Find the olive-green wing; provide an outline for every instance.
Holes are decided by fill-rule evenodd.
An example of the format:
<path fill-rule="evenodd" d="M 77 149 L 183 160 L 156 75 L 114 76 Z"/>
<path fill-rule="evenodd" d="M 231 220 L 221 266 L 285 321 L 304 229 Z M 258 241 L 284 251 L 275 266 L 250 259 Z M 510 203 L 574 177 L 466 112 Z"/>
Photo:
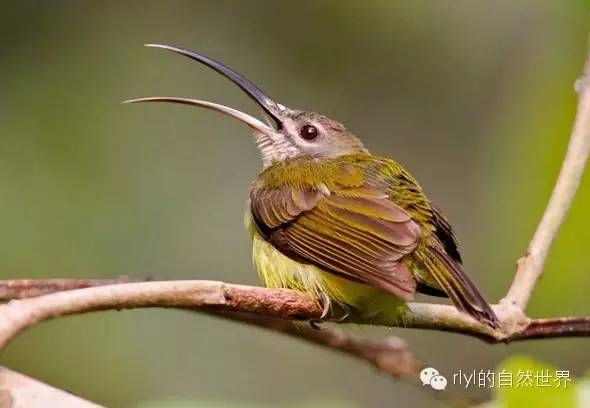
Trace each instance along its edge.
<path fill-rule="evenodd" d="M 383 289 L 403 299 L 411 299 L 417 289 L 429 294 L 448 295 L 456 306 L 481 321 L 495 327 L 498 321 L 493 311 L 463 270 L 457 244 L 449 224 L 440 211 L 429 202 L 417 182 L 399 164 L 387 159 L 373 158 L 348 168 L 354 171 L 362 170 L 361 182 L 333 183 L 330 189 L 325 185 L 291 187 L 284 184 L 265 189 L 264 183 L 255 183 L 251 191 L 251 210 L 258 231 L 280 251 L 298 261 L 316 265 L 330 272 Z M 419 267 L 410 271 L 409 264 Z"/>
<path fill-rule="evenodd" d="M 421 232 L 420 227 L 405 210 L 389 199 L 388 194 L 378 189 L 364 186 L 330 191 L 326 188 L 302 189 L 283 187 L 274 189 L 254 188 L 251 193 L 251 209 L 258 231 L 278 249 L 301 262 L 313 264 L 327 271 L 380 288 L 406 300 L 413 298 L 416 288 L 416 282 L 409 268 L 401 259 L 417 247 Z"/>

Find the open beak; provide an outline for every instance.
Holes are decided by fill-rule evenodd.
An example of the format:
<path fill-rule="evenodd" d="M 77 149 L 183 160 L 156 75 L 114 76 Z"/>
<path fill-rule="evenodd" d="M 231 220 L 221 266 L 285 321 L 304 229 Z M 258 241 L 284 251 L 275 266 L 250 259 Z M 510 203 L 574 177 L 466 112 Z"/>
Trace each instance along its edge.
<path fill-rule="evenodd" d="M 145 44 L 149 47 L 162 48 L 185 56 L 201 63 L 213 69 L 230 80 L 237 85 L 261 107 L 273 126 L 270 126 L 255 118 L 247 114 L 227 106 L 207 101 L 175 97 L 152 97 L 133 99 L 125 101 L 125 103 L 154 102 L 166 102 L 183 104 L 201 107 L 222 113 L 239 120 L 257 132 L 270 136 L 282 127 L 281 113 L 285 108 L 275 102 L 256 86 L 242 75 L 220 62 L 198 53 L 187 50 L 166 45 L 152 44 Z"/>

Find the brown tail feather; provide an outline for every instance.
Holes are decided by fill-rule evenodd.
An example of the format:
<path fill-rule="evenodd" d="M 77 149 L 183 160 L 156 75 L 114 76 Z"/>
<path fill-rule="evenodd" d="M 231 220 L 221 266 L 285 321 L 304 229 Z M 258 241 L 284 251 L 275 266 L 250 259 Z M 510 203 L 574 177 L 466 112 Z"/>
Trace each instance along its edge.
<path fill-rule="evenodd" d="M 457 308 L 469 314 L 478 320 L 494 328 L 499 327 L 499 320 L 487 301 L 484 298 L 473 282 L 467 277 L 463 270 L 461 265 L 452 259 L 444 250 L 434 247 L 430 247 L 429 251 L 436 256 L 434 260 L 432 256 L 421 257 L 431 274 L 436 281 L 444 290 Z"/>

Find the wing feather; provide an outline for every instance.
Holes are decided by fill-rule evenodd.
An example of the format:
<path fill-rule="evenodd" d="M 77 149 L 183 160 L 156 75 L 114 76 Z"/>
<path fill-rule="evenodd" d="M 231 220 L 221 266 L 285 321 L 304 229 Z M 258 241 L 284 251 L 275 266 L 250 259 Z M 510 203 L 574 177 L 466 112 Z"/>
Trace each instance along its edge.
<path fill-rule="evenodd" d="M 294 255 L 299 259 L 316 265 L 330 272 L 384 289 L 403 299 L 412 299 L 416 288 L 416 283 L 409 269 L 402 263 L 402 258 L 416 248 L 421 232 L 420 228 L 406 211 L 391 201 L 383 191 L 368 187 L 340 189 L 326 193 L 325 189 L 308 190 L 283 187 L 270 190 L 264 189 L 252 189 L 251 207 L 258 229 L 269 238 L 278 249 L 289 255 Z"/>
<path fill-rule="evenodd" d="M 458 308 L 465 311 L 481 321 L 495 327 L 498 321 L 493 311 L 463 270 L 456 240 L 449 223 L 440 211 L 426 198 L 416 180 L 398 164 L 390 160 L 360 155 L 324 163 L 322 168 L 304 161 L 299 168 L 295 162 L 283 163 L 266 169 L 253 185 L 251 192 L 251 210 L 255 226 L 260 234 L 286 255 L 301 262 L 315 265 L 329 272 L 380 288 L 406 300 L 411 299 L 417 290 L 434 295 L 448 295 Z M 303 180 L 295 185 L 289 183 L 294 172 Z"/>

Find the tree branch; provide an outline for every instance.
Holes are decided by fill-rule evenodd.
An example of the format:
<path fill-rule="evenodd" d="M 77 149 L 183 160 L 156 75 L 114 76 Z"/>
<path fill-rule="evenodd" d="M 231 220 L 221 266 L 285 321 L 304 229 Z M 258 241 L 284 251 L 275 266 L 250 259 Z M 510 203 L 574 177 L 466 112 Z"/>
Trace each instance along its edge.
<path fill-rule="evenodd" d="M 519 260 L 515 277 L 506 297 L 502 301 L 518 307 L 522 310 L 526 308 L 533 290 L 543 271 L 544 265 L 551 246 L 567 214 L 575 196 L 581 180 L 590 151 L 590 52 L 585 63 L 582 76 L 576 83 L 575 87 L 579 95 L 578 106 L 566 154 L 556 183 L 545 211 L 527 250 L 526 255 Z"/>
<path fill-rule="evenodd" d="M 287 289 L 269 289 L 210 281 L 171 281 L 167 282 L 144 282 L 109 285 L 58 292 L 37 297 L 21 298 L 0 306 L 0 349 L 4 348 L 12 338 L 26 329 L 40 322 L 63 316 L 101 310 L 158 307 L 180 308 L 200 311 L 270 329 L 348 354 L 366 361 L 378 369 L 395 377 L 417 376 L 421 365 L 412 355 L 403 340 L 393 337 L 382 341 L 373 340 L 331 329 L 312 329 L 306 322 L 296 326 L 292 320 L 308 320 L 321 318 L 322 310 L 314 299 Z M 0 282 L 0 291 L 7 286 L 15 287 L 10 282 Z M 27 293 L 33 293 L 27 288 Z"/>
<path fill-rule="evenodd" d="M 0 281 L 0 301 L 4 301 L 23 298 L 27 298 L 40 296 L 46 294 L 63 291 L 91 287 L 138 281 L 127 276 L 122 276 L 112 279 L 23 279 L 4 281 Z"/>
<path fill-rule="evenodd" d="M 286 289 L 268 289 L 227 284 L 213 281 L 170 281 L 168 282 L 143 282 L 101 286 L 54 293 L 38 297 L 16 300 L 0 306 L 0 350 L 4 347 L 15 335 L 29 327 L 43 321 L 62 316 L 100 310 L 155 307 L 198 308 L 212 310 L 256 313 L 269 317 L 292 319 L 319 319 L 322 311 L 315 300 Z"/>
<path fill-rule="evenodd" d="M 125 283 L 58 292 L 37 297 L 13 300 L 0 306 L 0 349 L 4 348 L 13 337 L 35 324 L 58 317 L 95 311 L 156 307 L 188 309 L 212 313 L 227 317 L 227 313 L 238 313 L 274 319 L 307 321 L 321 319 L 322 309 L 314 299 L 304 294 L 286 289 L 271 289 L 213 281 L 187 280 Z M 493 343 L 544 337 L 590 336 L 590 318 L 524 319 L 510 331 L 505 328 L 494 330 L 476 321 L 452 306 L 421 303 L 408 303 L 407 311 L 401 313 L 397 320 L 365 320 L 353 314 L 347 318 L 346 322 L 408 328 L 431 329 L 465 334 Z M 334 316 L 333 321 L 339 321 L 340 316 Z"/>
<path fill-rule="evenodd" d="M 561 318 L 535 319 L 531 321 L 527 327 L 519 333 L 515 333 L 510 340 L 540 339 L 544 338 L 567 337 L 577 337 L 590 336 L 590 317 L 563 317 Z"/>

